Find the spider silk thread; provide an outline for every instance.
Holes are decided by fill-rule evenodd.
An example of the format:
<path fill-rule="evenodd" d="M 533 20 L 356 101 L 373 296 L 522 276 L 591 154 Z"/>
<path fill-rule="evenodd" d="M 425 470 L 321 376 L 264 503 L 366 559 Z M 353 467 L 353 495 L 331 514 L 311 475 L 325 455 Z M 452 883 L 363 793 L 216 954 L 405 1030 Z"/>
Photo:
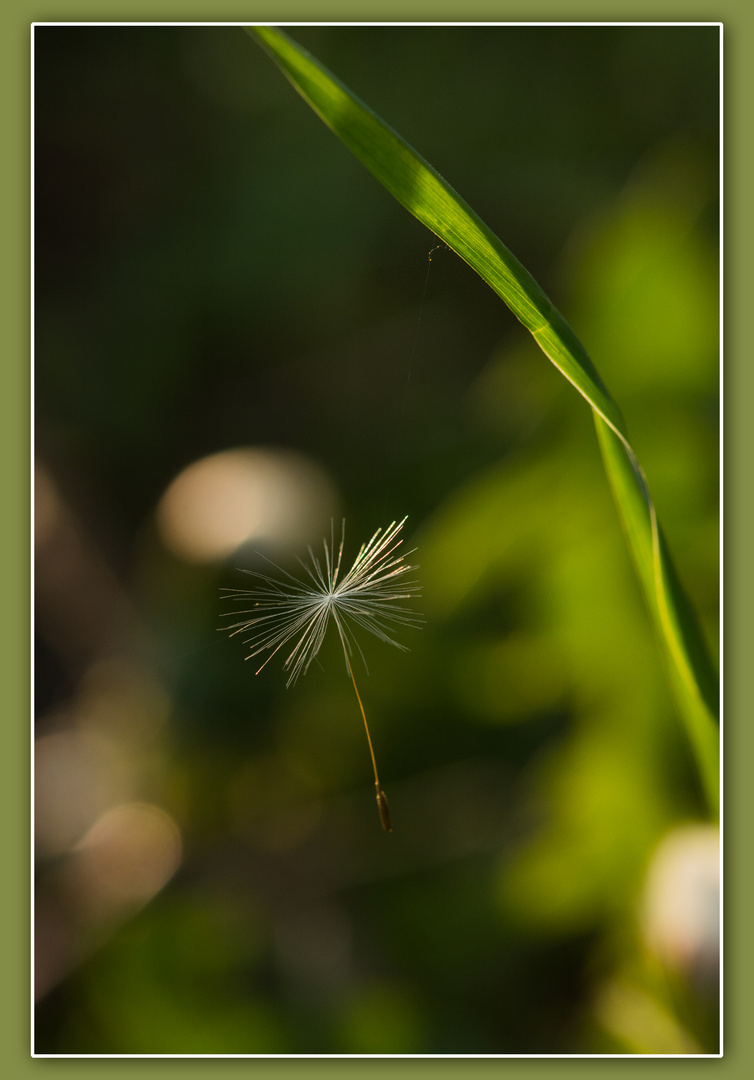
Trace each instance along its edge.
<path fill-rule="evenodd" d="M 386 494 L 380 520 L 386 520 L 387 516 L 389 499 L 394 483 L 402 434 L 405 428 L 405 416 L 408 402 L 411 380 L 415 364 L 418 349 L 419 335 L 424 309 L 432 263 L 432 257 L 434 253 L 442 249 L 451 250 L 446 243 L 440 243 L 430 250 L 427 257 L 427 266 L 419 304 L 419 308 L 412 346 L 409 355 L 403 391 L 395 422 L 395 432 L 392 449 L 386 474 L 386 482 L 385 486 Z"/>

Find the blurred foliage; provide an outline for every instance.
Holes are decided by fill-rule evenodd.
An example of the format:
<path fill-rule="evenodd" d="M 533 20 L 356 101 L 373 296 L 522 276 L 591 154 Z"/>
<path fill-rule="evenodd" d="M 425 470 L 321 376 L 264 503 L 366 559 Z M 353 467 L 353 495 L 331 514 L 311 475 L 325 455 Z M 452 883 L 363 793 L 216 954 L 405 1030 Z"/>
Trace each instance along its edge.
<path fill-rule="evenodd" d="M 44 1053 L 678 1053 L 717 1050 L 716 979 L 687 957 L 675 965 L 648 947 L 640 917 L 646 872 L 660 839 L 705 811 L 602 469 L 589 412 L 490 291 L 448 251 L 426 258 L 434 239 L 392 201 L 308 110 L 238 28 L 56 26 L 36 29 L 36 446 L 75 539 L 40 551 L 37 676 L 40 737 L 75 730 L 109 770 L 91 809 L 128 795 L 163 807 L 183 834 L 182 867 L 149 902 L 103 919 L 73 880 L 77 848 L 40 856 L 38 959 L 52 971 L 37 1010 L 37 1051 Z M 623 411 L 683 578 L 713 643 L 717 636 L 718 36 L 713 27 L 298 27 L 291 32 L 403 134 L 474 206 L 541 282 L 584 341 Z M 276 659 L 256 679 L 239 642 L 218 636 L 218 587 L 237 584 L 239 559 L 204 567 L 185 565 L 161 546 L 153 513 L 172 477 L 205 454 L 241 445 L 292 448 L 324 466 L 340 494 L 351 552 L 378 527 L 407 512 L 421 572 L 425 629 L 405 634 L 408 655 L 365 640 L 370 675 L 359 680 L 395 825 L 390 837 L 378 827 L 362 726 L 336 641 L 328 642 L 307 677 L 289 691 Z"/>

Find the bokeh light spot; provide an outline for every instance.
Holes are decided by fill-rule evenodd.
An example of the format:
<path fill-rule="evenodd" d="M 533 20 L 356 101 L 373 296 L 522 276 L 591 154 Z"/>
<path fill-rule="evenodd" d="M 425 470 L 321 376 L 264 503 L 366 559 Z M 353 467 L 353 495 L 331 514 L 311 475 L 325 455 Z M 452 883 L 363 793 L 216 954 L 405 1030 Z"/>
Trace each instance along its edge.
<path fill-rule="evenodd" d="M 212 455 L 191 464 L 169 485 L 157 508 L 158 529 L 164 544 L 175 554 L 189 563 L 204 563 L 223 560 L 245 543 L 252 541 L 295 547 L 310 542 L 335 511 L 337 499 L 333 484 L 323 469 L 310 459 L 293 451 L 261 448 L 241 448 Z"/>
<path fill-rule="evenodd" d="M 171 816 L 157 806 L 135 802 L 114 807 L 103 814 L 78 844 L 75 871 L 78 887 L 85 895 L 86 903 L 106 915 L 123 907 L 140 906 L 152 898 L 172 877 L 181 862 L 181 839 L 179 830 Z"/>
<path fill-rule="evenodd" d="M 716 981 L 719 956 L 719 924 L 720 854 L 718 829 L 710 825 L 690 825 L 676 830 L 664 838 L 655 852 L 649 870 L 645 887 L 642 917 L 644 936 L 652 951 L 670 966 L 706 984 Z"/>

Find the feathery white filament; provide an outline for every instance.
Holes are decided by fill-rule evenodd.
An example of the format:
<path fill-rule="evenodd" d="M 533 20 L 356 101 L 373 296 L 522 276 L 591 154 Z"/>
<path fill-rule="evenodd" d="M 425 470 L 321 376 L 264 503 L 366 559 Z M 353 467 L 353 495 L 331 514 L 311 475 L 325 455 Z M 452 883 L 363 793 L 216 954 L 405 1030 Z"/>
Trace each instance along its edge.
<path fill-rule="evenodd" d="M 403 541 L 397 537 L 405 522 L 405 517 L 400 523 L 393 522 L 386 530 L 378 529 L 367 543 L 362 545 L 351 568 L 340 578 L 345 532 L 344 520 L 338 552 L 335 556 L 334 527 L 329 541 L 323 540 L 324 563 L 309 549 L 310 562 L 299 560 L 309 580 L 301 580 L 276 566 L 283 578 L 276 578 L 254 571 L 244 570 L 260 582 L 252 589 L 223 590 L 229 600 L 251 603 L 247 609 L 224 614 L 247 616 L 225 627 L 234 635 L 250 632 L 244 643 L 250 646 L 248 659 L 270 652 L 258 670 L 257 675 L 280 649 L 296 640 L 284 663 L 284 669 L 290 672 L 287 685 L 291 685 L 307 670 L 320 650 L 331 617 L 339 634 L 347 663 L 355 648 L 363 655 L 354 634 L 354 627 L 361 627 L 385 642 L 405 651 L 406 647 L 393 639 L 387 631 L 401 625 L 419 626 L 422 619 L 397 601 L 409 599 L 420 591 L 420 585 L 406 577 L 417 567 L 406 565 L 403 554 L 394 553 Z"/>

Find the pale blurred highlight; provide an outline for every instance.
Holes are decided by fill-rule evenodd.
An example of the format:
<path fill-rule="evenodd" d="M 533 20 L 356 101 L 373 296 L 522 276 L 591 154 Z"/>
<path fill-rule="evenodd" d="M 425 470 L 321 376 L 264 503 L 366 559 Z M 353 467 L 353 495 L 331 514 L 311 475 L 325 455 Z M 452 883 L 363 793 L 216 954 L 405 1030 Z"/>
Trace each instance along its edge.
<path fill-rule="evenodd" d="M 296 549 L 306 545 L 318 537 L 336 511 L 337 497 L 334 486 L 325 471 L 309 458 L 289 450 L 258 448 L 241 448 L 220 452 L 195 462 L 182 471 L 166 490 L 157 508 L 157 524 L 161 539 L 168 549 L 186 562 L 197 564 L 221 561 L 247 542 L 258 542 Z"/>
<path fill-rule="evenodd" d="M 135 802 L 113 807 L 99 818 L 78 844 L 69 868 L 83 902 L 97 920 L 123 914 L 131 914 L 152 898 L 168 882 L 181 863 L 181 835 L 172 817 L 159 807 L 150 804 Z"/>
<path fill-rule="evenodd" d="M 133 781 L 116 745 L 95 733 L 68 729 L 59 731 L 37 738 L 35 748 L 35 839 L 38 856 L 63 855 L 71 849 L 113 801 L 129 796 Z"/>
<path fill-rule="evenodd" d="M 647 945 L 664 963 L 704 986 L 714 985 L 718 979 L 720 916 L 720 856 L 719 831 L 715 826 L 701 824 L 684 826 L 675 830 L 665 837 L 654 853 L 646 880 L 642 913 L 642 928 Z"/>
<path fill-rule="evenodd" d="M 153 642 L 142 617 L 81 517 L 46 463 L 39 461 L 35 477 L 35 543 L 36 631 L 57 663 L 63 665 L 71 685 L 64 698 L 45 709 L 41 700 L 36 724 L 34 758 L 35 845 L 37 861 L 35 946 L 36 996 L 38 1000 L 92 954 L 122 922 L 140 910 L 171 878 L 181 863 L 181 835 L 177 824 L 169 812 L 150 801 L 166 775 L 165 729 L 172 706 L 170 694 L 146 658 L 152 654 Z"/>

